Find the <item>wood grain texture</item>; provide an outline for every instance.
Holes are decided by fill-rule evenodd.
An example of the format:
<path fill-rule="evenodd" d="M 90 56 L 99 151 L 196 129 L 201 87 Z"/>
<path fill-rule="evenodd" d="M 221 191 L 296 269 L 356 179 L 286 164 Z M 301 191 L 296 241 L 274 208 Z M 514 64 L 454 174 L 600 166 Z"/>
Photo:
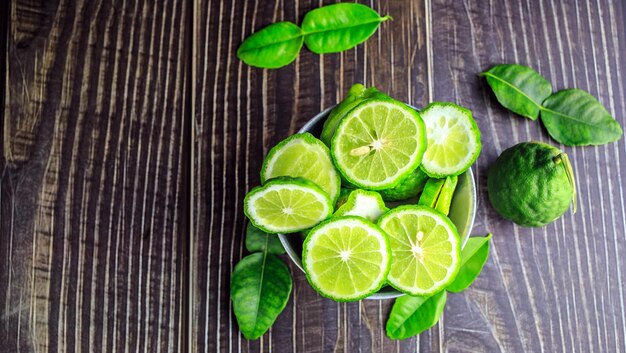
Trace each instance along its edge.
<path fill-rule="evenodd" d="M 176 352 L 184 348 L 186 273 L 188 159 L 189 111 L 184 101 L 188 95 L 189 71 L 190 8 L 186 2 L 168 1 L 157 2 L 49 1 L 14 1 L 10 3 L 2 150 L 0 267 L 0 352 Z"/>
<path fill-rule="evenodd" d="M 395 20 L 384 24 L 368 42 L 344 53 L 318 56 L 304 50 L 293 64 L 278 70 L 262 70 L 245 66 L 236 57 L 236 48 L 247 35 L 279 19 L 299 23 L 306 12 L 328 1 L 239 1 L 229 4 L 220 0 L 196 1 L 194 29 L 195 62 L 194 167 L 194 296 L 192 338 L 193 352 L 442 352 L 553 352 L 622 352 L 626 350 L 625 286 L 626 282 L 626 139 L 605 146 L 564 149 L 571 157 L 579 183 L 579 210 L 574 216 L 570 213 L 545 228 L 523 229 L 501 219 L 489 205 L 486 193 L 487 168 L 502 150 L 520 141 L 537 140 L 554 144 L 541 124 L 510 114 L 499 105 L 478 74 L 497 63 L 513 62 L 531 65 L 552 82 L 556 89 L 575 87 L 586 89 L 599 99 L 624 127 L 626 123 L 626 40 L 624 3 L 615 1 L 549 0 L 497 1 L 445 0 L 364 2 Z M 456 102 L 472 109 L 483 134 L 484 151 L 474 168 L 480 196 L 474 234 L 495 233 L 491 256 L 480 278 L 466 293 L 450 295 L 444 317 L 436 327 L 421 335 L 401 342 L 391 341 L 384 336 L 384 325 L 392 301 L 339 304 L 318 296 L 309 286 L 303 274 L 285 257 L 295 278 L 293 295 L 285 311 L 266 335 L 257 341 L 245 341 L 238 331 L 229 300 L 229 280 L 234 264 L 246 254 L 243 242 L 245 219 L 242 209 L 242 196 L 259 182 L 258 170 L 269 148 L 301 127 L 310 117 L 341 99 L 351 84 L 359 82 L 375 86 L 397 98 L 421 107 L 432 100 Z"/>

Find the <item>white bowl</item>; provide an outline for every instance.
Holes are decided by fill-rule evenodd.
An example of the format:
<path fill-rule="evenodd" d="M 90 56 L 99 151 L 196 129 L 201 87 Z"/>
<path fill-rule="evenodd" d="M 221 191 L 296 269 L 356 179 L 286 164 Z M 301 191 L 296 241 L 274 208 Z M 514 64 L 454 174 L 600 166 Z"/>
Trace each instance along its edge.
<path fill-rule="evenodd" d="M 449 217 L 456 226 L 464 246 L 473 226 L 476 210 L 476 191 L 474 178 L 471 168 L 468 171 L 460 175 L 458 179 L 458 183 L 452 200 Z M 278 234 L 281 242 L 287 253 L 293 262 L 304 272 L 301 257 L 304 238 L 298 234 Z M 315 136 L 319 137 L 325 120 L 328 116 L 334 107 L 331 107 L 318 114 L 306 123 L 299 131 L 299 133 L 308 132 Z M 366 298 L 377 300 L 395 298 L 404 294 L 390 286 L 384 286 L 381 290 Z"/>

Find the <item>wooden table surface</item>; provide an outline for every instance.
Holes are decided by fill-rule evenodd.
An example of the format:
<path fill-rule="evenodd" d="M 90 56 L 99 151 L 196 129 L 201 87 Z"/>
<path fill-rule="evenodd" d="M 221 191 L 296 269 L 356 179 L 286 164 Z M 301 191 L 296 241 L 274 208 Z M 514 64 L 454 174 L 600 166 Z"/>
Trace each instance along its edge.
<path fill-rule="evenodd" d="M 566 147 L 578 180 L 578 210 L 543 228 L 521 228 L 498 217 L 486 198 L 486 170 L 503 149 L 529 139 L 555 144 L 541 124 L 506 112 L 477 74 L 500 62 L 531 65 L 558 89 L 576 87 L 589 91 L 626 127 L 626 6 L 622 1 L 490 0 L 371 1 L 366 4 L 391 17 L 366 43 L 342 53 L 319 56 L 304 50 L 293 64 L 277 70 L 252 69 L 236 59 L 236 48 L 248 34 L 280 19 L 300 23 L 305 12 L 332 1 L 112 1 L 17 1 L 0 4 L 4 72 L 0 207 L 0 352 L 442 352 L 626 352 L 626 139 L 600 147 Z M 230 275 L 236 262 L 245 255 L 242 199 L 249 189 L 259 184 L 259 167 L 269 148 L 296 131 L 316 113 L 338 102 L 354 82 L 373 86 L 419 108 L 432 101 L 452 101 L 471 109 L 482 132 L 483 151 L 474 167 L 478 191 L 478 209 L 472 235 L 494 234 L 490 257 L 479 279 L 463 294 L 451 294 L 440 324 L 417 337 L 395 342 L 385 337 L 384 326 L 392 301 L 334 302 L 317 296 L 296 266 L 284 257 L 294 277 L 293 296 L 272 329 L 257 341 L 247 341 L 239 333 L 229 299 Z"/>

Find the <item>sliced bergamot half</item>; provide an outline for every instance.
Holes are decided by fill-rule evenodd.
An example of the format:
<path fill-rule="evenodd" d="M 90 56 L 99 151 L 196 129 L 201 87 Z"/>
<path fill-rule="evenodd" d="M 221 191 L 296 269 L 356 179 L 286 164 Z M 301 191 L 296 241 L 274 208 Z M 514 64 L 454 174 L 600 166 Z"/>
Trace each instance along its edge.
<path fill-rule="evenodd" d="M 279 143 L 271 149 L 263 163 L 261 171 L 261 182 L 280 176 L 301 177 L 305 178 L 319 185 L 330 197 L 335 202 L 339 194 L 341 183 L 340 175 L 333 165 L 329 151 L 326 145 L 309 133 L 301 133 L 293 135 Z"/>
<path fill-rule="evenodd" d="M 480 132 L 470 110 L 452 103 L 434 102 L 421 111 L 422 118 L 426 126 L 428 145 L 422 161 L 421 167 L 430 177 L 441 178 L 447 176 L 458 175 L 469 169 L 479 156 L 481 149 Z"/>
<path fill-rule="evenodd" d="M 429 296 L 443 289 L 454 280 L 460 266 L 460 259 L 461 241 L 454 224 L 442 213 L 427 206 L 399 206 L 386 213 L 379 219 L 378 224 L 389 237 L 392 255 L 392 264 L 387 280 L 395 288 L 409 295 Z"/>
<path fill-rule="evenodd" d="M 268 233 L 292 233 L 311 228 L 330 216 L 333 210 L 332 202 L 327 193 L 313 183 L 303 178 L 279 177 L 268 181 L 265 185 L 254 188 L 244 197 L 244 213 L 256 227 Z"/>
<path fill-rule="evenodd" d="M 367 219 L 372 222 L 376 222 L 381 215 L 388 211 L 388 209 L 378 192 L 359 189 L 354 189 L 349 195 L 346 202 L 337 209 L 333 215 L 334 217 L 343 216 L 359 216 Z"/>
<path fill-rule="evenodd" d="M 418 112 L 405 104 L 391 99 L 379 98 L 373 98 L 363 102 L 347 113 L 338 125 L 331 142 L 331 154 L 338 169 L 348 182 L 360 188 L 374 190 L 380 190 L 394 187 L 419 165 L 427 145 L 425 126 Z"/>
<path fill-rule="evenodd" d="M 378 291 L 384 284 L 390 265 L 391 257 L 388 239 L 386 235 L 379 227 L 363 218 L 354 216 L 342 216 L 322 223 L 310 231 L 303 245 L 303 265 L 308 280 L 312 287 L 322 295 L 337 301 L 354 301 L 362 299 Z"/>

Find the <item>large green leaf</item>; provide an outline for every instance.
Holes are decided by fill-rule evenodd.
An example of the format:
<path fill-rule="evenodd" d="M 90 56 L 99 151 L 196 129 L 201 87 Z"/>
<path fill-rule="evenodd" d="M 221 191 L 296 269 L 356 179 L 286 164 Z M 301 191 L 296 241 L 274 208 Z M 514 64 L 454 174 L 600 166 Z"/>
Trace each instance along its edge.
<path fill-rule="evenodd" d="M 466 289 L 479 275 L 488 257 L 489 249 L 489 241 L 493 234 L 489 234 L 484 237 L 470 237 L 461 252 L 461 267 L 453 283 L 449 285 L 446 289 L 451 292 L 457 293 Z"/>
<path fill-rule="evenodd" d="M 541 112 L 541 119 L 549 134 L 557 141 L 565 145 L 572 146 L 599 145 L 619 140 L 623 133 L 621 126 L 599 102 L 591 94 L 579 89 L 568 89 L 559 91 L 548 98 L 543 102 L 543 108 Z"/>
<path fill-rule="evenodd" d="M 386 332 L 388 337 L 392 339 L 405 339 L 416 335 L 430 328 L 436 324 L 442 315 L 446 301 L 446 290 L 434 294 L 430 297 L 411 296 L 407 295 L 397 298 L 390 313 L 386 326 Z"/>
<path fill-rule="evenodd" d="M 367 40 L 376 30 L 381 22 L 388 20 L 389 16 L 382 17 L 375 11 L 369 7 L 361 4 L 351 3 L 340 3 L 321 7 L 308 12 L 305 16 L 302 23 L 302 30 L 305 36 L 304 41 L 308 49 L 318 54 L 338 52 L 349 49 Z"/>
<path fill-rule="evenodd" d="M 249 222 L 247 227 L 246 232 L 245 246 L 249 252 L 262 252 L 266 250 L 272 254 L 284 254 L 285 252 L 280 240 L 276 234 L 269 234 L 259 229 Z"/>
<path fill-rule="evenodd" d="M 231 278 L 231 297 L 234 311 L 240 330 L 247 339 L 256 339 L 262 336 L 271 326 L 287 304 L 292 288 L 292 279 L 287 267 L 279 258 L 274 255 L 265 252 L 251 254 L 243 259 L 236 265 Z"/>
<path fill-rule="evenodd" d="M 499 102 L 506 108 L 518 114 L 536 121 L 539 114 L 541 104 L 552 92 L 551 84 L 544 78 L 530 67 L 516 64 L 500 64 L 481 74 L 486 77 L 488 83 L 494 92 Z"/>
<path fill-rule="evenodd" d="M 301 29 L 293 23 L 285 21 L 272 24 L 266 27 L 246 38 L 237 51 L 237 56 L 245 63 L 249 65 L 264 68 L 278 68 L 289 64 L 296 58 L 302 46 L 303 41 L 303 37 Z"/>

